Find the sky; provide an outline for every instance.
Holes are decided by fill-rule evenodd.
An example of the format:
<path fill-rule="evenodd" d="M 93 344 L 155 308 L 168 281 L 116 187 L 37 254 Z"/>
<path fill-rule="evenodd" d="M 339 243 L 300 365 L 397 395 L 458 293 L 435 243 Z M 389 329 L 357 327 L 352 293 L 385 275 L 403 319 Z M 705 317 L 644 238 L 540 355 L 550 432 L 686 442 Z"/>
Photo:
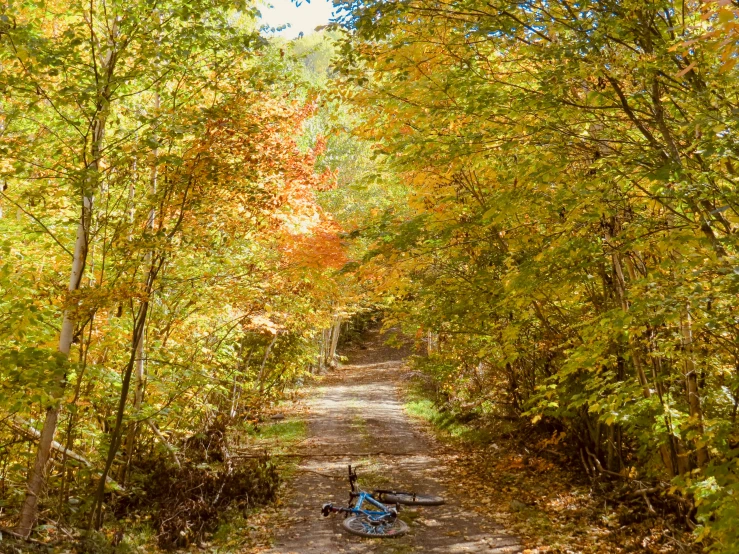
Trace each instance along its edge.
<path fill-rule="evenodd" d="M 302 32 L 307 35 L 313 32 L 316 26 L 327 25 L 333 9 L 332 0 L 313 0 L 309 3 L 303 0 L 298 8 L 291 0 L 265 0 L 274 8 L 260 7 L 263 23 L 276 27 L 280 25 L 289 23 L 290 27 L 275 34 L 288 39 L 296 38 Z"/>

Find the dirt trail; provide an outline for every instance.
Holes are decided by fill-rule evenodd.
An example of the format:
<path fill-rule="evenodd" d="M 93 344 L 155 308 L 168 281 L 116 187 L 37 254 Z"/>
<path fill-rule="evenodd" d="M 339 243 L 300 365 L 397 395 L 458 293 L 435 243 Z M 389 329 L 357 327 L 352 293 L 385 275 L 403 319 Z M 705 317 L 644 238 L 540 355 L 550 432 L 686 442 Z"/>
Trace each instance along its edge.
<path fill-rule="evenodd" d="M 380 553 L 477 553 L 498 554 L 522 551 L 516 538 L 505 533 L 500 525 L 461 508 L 458 493 L 442 484 L 445 467 L 434 455 L 433 441 L 413 425 L 403 409 L 397 386 L 404 375 L 402 360 L 407 352 L 386 347 L 379 333 L 371 333 L 362 348 L 347 352 L 349 363 L 335 370 L 314 390 L 310 400 L 309 437 L 303 447 L 308 454 L 333 456 L 306 458 L 292 484 L 292 491 L 285 510 L 286 525 L 275 530 L 276 541 L 271 554 L 327 554 L 335 552 Z M 345 506 L 348 500 L 347 467 L 349 463 L 359 466 L 358 473 L 366 488 L 391 484 L 398 488 L 440 495 L 446 499 L 446 505 L 438 507 L 405 507 L 400 516 L 410 524 L 410 532 L 404 537 L 389 539 L 365 539 L 348 534 L 341 527 L 341 514 L 325 518 L 320 515 L 320 506 L 328 501 Z"/>

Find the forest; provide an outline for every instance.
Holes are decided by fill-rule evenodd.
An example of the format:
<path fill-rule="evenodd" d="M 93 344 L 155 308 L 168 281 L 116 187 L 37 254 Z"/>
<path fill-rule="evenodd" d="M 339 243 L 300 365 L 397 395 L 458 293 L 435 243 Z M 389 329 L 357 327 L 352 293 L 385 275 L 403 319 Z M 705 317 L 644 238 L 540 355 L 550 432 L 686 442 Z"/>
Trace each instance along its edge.
<path fill-rule="evenodd" d="M 195 548 L 212 538 L 213 552 L 264 552 L 231 540 L 249 526 L 270 534 L 270 510 L 280 505 L 295 471 L 306 424 L 278 421 L 357 348 L 368 328 L 391 329 L 413 349 L 406 363 L 427 408 L 477 430 L 505 428 L 506 441 L 540 441 L 538 451 L 615 514 L 614 498 L 630 498 L 635 518 L 658 522 L 664 541 L 610 550 L 602 546 L 533 548 L 545 539 L 525 538 L 526 552 L 739 552 L 739 3 L 735 0 L 334 0 L 334 20 L 315 33 L 289 41 L 266 33 L 258 17 L 264 5 L 245 0 L 4 0 L 0 5 L 0 541 L 1 552 L 146 552 Z M 492 464 L 498 452 L 486 442 L 474 444 L 483 464 Z M 269 442 L 277 427 L 301 435 Z"/>

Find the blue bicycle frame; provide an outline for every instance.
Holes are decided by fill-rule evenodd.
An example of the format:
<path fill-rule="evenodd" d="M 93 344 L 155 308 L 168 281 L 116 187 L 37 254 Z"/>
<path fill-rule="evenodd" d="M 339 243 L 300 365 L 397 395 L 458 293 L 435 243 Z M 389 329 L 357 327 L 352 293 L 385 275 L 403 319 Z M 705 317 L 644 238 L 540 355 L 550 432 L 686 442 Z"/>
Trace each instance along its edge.
<path fill-rule="evenodd" d="M 364 491 L 360 491 L 357 493 L 353 493 L 352 496 L 356 495 L 356 502 L 352 508 L 341 509 L 347 513 L 351 513 L 357 515 L 364 515 L 371 521 L 379 521 L 388 516 L 393 516 L 397 514 L 397 512 L 391 511 L 383 504 L 373 498 L 371 494 Z M 370 510 L 362 509 L 362 506 L 365 502 L 381 510 Z"/>

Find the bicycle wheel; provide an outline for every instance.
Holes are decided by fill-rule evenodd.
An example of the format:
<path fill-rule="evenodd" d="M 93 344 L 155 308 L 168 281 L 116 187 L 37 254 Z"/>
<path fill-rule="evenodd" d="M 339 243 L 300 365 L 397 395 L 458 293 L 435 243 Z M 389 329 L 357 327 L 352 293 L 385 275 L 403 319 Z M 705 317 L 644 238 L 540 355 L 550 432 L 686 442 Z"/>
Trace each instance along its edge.
<path fill-rule="evenodd" d="M 432 495 L 418 494 L 396 492 L 394 493 L 384 493 L 382 496 L 382 502 L 386 504 L 398 504 L 416 506 L 437 506 L 445 504 L 445 500 L 441 497 Z"/>
<path fill-rule="evenodd" d="M 393 522 L 387 522 L 373 523 L 365 516 L 353 516 L 343 520 L 342 525 L 347 531 L 358 536 L 374 538 L 389 538 L 402 536 L 408 531 L 408 527 L 406 523 L 396 518 Z"/>

